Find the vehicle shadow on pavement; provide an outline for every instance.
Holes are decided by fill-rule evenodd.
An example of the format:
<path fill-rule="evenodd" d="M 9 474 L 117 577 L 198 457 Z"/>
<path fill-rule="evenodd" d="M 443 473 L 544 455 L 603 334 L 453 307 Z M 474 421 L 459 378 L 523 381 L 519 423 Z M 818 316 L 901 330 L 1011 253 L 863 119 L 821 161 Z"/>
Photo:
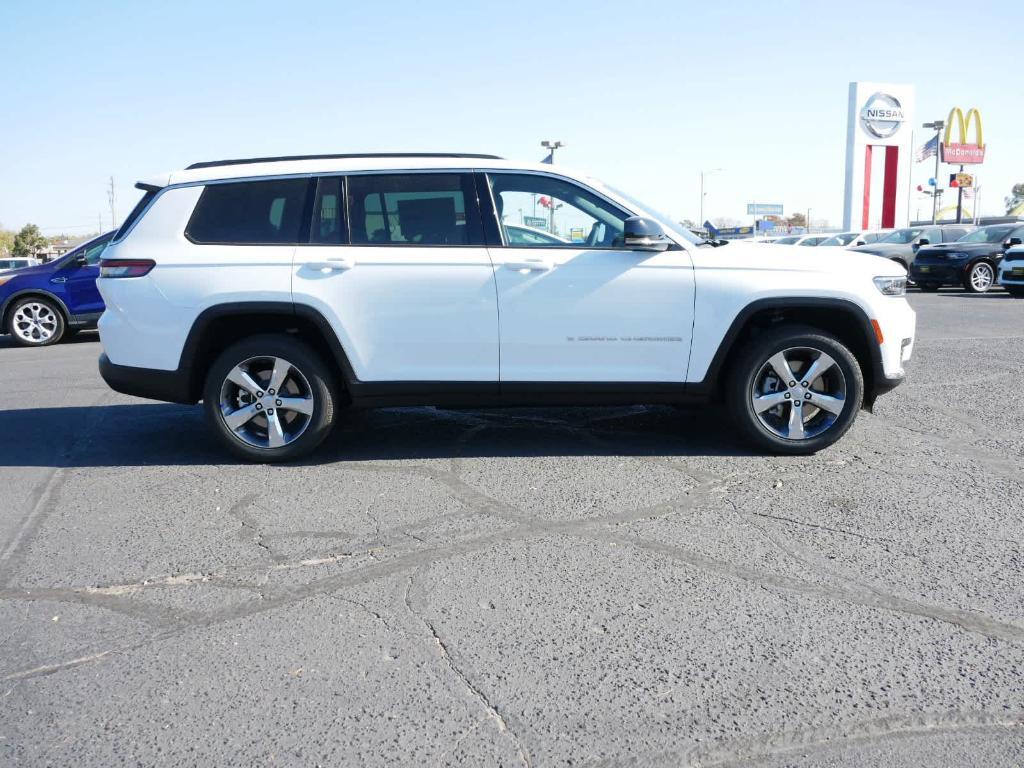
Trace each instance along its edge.
<path fill-rule="evenodd" d="M 98 343 L 99 339 L 98 332 L 94 330 L 84 330 L 67 336 L 59 342 L 60 346 L 88 343 Z M 0 335 L 0 349 L 18 349 L 25 348 L 19 344 L 9 335 Z"/>
<path fill-rule="evenodd" d="M 634 406 L 630 407 L 477 409 L 401 408 L 343 411 L 336 429 L 313 455 L 294 464 L 319 465 L 356 461 L 493 457 L 754 455 L 736 437 L 725 413 L 717 408 L 683 410 L 665 406 Z M 0 466 L 85 467 L 220 465 L 241 463 L 222 448 L 207 425 L 201 406 L 142 403 L 84 407 L 33 408 L 3 412 L 3 433 L 18 436 L 0 445 Z"/>

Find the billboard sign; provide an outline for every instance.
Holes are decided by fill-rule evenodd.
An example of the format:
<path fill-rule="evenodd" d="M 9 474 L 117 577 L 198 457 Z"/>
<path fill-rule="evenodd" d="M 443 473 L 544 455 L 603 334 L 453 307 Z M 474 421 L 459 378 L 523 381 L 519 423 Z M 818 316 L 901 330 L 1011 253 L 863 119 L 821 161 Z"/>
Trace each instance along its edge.
<path fill-rule="evenodd" d="M 747 203 L 747 215 L 759 216 L 764 215 L 772 215 L 779 216 L 783 215 L 783 204 Z"/>
<path fill-rule="evenodd" d="M 538 229 L 546 230 L 548 226 L 548 222 L 546 218 L 530 216 L 523 216 L 523 225 Z"/>
<path fill-rule="evenodd" d="M 980 113 L 976 108 L 970 108 L 965 115 L 959 107 L 954 107 L 949 114 L 945 128 L 944 139 L 941 145 L 942 161 L 949 164 L 978 164 L 983 163 L 985 155 L 985 145 L 983 141 L 982 123 Z M 973 121 L 975 128 L 975 143 L 968 143 L 968 134 Z M 958 129 L 958 142 L 951 142 L 954 121 Z"/>

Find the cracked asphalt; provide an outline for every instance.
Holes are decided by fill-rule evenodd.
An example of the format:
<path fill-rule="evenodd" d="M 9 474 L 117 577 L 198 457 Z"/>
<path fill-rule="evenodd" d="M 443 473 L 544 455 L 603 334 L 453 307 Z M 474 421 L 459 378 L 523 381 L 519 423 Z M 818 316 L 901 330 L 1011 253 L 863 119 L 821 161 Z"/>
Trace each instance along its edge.
<path fill-rule="evenodd" d="M 478 410 L 395 409 L 351 413 L 313 461 L 291 466 L 240 466 L 219 451 L 198 409 L 116 395 L 98 377 L 95 333 L 51 349 L 24 350 L 0 337 L 0 382 L 7 394 L 0 424 L 0 765 L 196 765 L 683 766 L 1009 766 L 1024 763 L 1024 397 L 1024 301 L 948 291 L 912 295 L 920 330 L 909 381 L 864 414 L 840 444 L 811 458 L 754 455 L 738 444 L 716 409 L 625 408 Z"/>

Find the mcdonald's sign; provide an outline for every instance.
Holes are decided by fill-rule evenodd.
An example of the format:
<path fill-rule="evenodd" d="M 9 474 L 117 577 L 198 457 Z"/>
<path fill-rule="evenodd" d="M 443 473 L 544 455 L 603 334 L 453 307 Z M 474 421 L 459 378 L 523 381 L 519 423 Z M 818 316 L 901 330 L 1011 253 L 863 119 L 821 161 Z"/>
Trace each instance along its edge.
<path fill-rule="evenodd" d="M 979 164 L 984 161 L 985 147 L 980 112 L 974 108 L 970 108 L 965 115 L 959 107 L 954 107 L 949 114 L 945 129 L 944 140 L 941 146 L 942 154 L 942 161 L 949 164 Z M 968 133 L 974 121 L 976 139 L 975 143 L 968 143 Z M 951 142 L 954 123 L 958 129 L 958 142 Z"/>

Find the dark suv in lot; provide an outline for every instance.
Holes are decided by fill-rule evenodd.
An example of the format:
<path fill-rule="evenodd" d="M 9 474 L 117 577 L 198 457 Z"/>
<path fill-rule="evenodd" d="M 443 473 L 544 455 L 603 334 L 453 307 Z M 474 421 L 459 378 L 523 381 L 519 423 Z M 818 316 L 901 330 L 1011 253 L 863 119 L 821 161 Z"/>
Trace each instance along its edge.
<path fill-rule="evenodd" d="M 910 276 L 924 291 L 937 291 L 942 285 L 962 285 L 966 291 L 983 294 L 995 285 L 998 266 L 1007 248 L 1024 243 L 1024 223 L 992 225 L 981 227 L 954 242 L 920 248 L 910 270 Z"/>
<path fill-rule="evenodd" d="M 967 225 L 930 225 L 904 228 L 891 232 L 874 243 L 853 248 L 856 252 L 869 253 L 887 258 L 902 264 L 909 272 L 920 247 L 928 245 L 955 242 L 974 228 Z"/>

